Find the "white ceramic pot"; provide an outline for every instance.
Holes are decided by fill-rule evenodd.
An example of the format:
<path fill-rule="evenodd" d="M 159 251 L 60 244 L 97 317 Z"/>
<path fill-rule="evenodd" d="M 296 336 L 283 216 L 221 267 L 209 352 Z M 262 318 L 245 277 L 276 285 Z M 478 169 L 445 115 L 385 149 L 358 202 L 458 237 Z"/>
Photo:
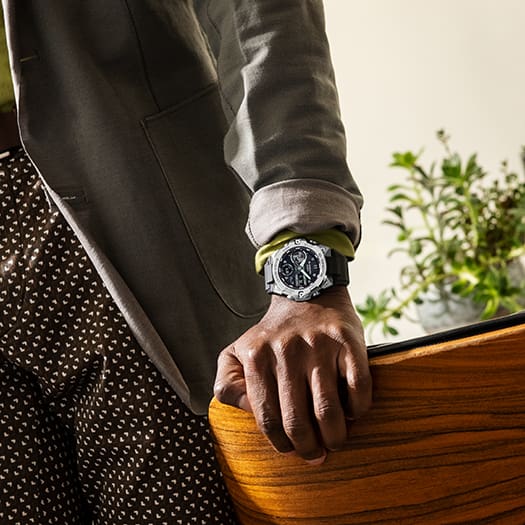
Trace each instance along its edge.
<path fill-rule="evenodd" d="M 484 306 L 476 303 L 469 298 L 460 296 L 452 293 L 450 284 L 439 287 L 432 287 L 425 293 L 420 296 L 423 302 L 415 307 L 423 329 L 428 333 L 467 325 L 480 321 Z M 516 285 L 520 285 L 525 279 L 525 267 L 523 259 L 514 259 L 508 266 L 510 280 Z M 508 314 L 504 309 L 500 309 L 494 317 L 497 317 Z M 519 302 L 525 306 L 525 296 Z"/>
<path fill-rule="evenodd" d="M 479 321 L 484 306 L 475 303 L 469 298 L 464 298 L 450 292 L 450 285 L 445 285 L 442 287 L 432 287 L 419 297 L 424 301 L 416 306 L 417 313 L 421 324 L 423 328 L 427 333 L 431 333 L 447 329 L 466 325 Z"/>

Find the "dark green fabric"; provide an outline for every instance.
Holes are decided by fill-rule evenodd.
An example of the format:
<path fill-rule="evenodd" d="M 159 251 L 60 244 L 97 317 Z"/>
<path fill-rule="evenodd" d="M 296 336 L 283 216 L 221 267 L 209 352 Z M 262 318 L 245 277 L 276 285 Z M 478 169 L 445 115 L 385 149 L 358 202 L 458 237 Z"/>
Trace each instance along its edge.
<path fill-rule="evenodd" d="M 14 103 L 14 95 L 9 65 L 3 17 L 3 12 L 0 7 L 0 112 L 9 111 L 12 107 Z"/>

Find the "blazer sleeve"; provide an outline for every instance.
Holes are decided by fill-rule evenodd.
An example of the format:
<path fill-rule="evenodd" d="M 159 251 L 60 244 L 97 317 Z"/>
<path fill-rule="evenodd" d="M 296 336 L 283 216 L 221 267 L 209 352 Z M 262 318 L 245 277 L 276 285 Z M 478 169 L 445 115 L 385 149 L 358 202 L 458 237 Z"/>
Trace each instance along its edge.
<path fill-rule="evenodd" d="M 340 117 L 338 98 L 325 28 L 322 0 L 194 0 L 195 10 L 215 60 L 224 109 L 229 125 L 224 141 L 225 161 L 244 181 L 253 192 L 246 231 L 255 247 L 263 246 L 279 232 L 286 229 L 305 234 L 336 227 L 347 233 L 354 246 L 360 241 L 360 212 L 362 197 L 346 163 L 346 145 L 344 129 Z"/>

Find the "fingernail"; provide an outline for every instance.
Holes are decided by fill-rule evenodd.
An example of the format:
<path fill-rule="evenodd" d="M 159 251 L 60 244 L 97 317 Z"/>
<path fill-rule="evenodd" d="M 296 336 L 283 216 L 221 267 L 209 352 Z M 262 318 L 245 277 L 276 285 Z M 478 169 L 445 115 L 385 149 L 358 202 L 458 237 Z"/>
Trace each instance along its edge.
<path fill-rule="evenodd" d="M 326 453 L 321 456 L 317 458 L 310 460 L 305 460 L 308 465 L 315 466 L 321 465 L 325 461 L 326 457 Z"/>

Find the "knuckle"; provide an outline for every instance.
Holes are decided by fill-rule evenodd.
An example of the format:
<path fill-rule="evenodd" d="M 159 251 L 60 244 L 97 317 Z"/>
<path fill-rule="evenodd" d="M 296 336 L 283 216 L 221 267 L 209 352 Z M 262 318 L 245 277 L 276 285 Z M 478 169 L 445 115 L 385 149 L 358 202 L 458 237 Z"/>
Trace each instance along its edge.
<path fill-rule="evenodd" d="M 338 406 L 331 402 L 325 401 L 320 403 L 315 407 L 315 411 L 316 417 L 318 421 L 326 422 L 328 423 L 337 420 L 341 413 L 341 407 Z"/>
<path fill-rule="evenodd" d="M 220 401 L 222 401 L 228 396 L 229 386 L 225 383 L 221 381 L 215 383 L 213 390 L 214 396 Z"/>
<path fill-rule="evenodd" d="M 320 329 L 322 330 L 315 331 L 308 334 L 305 338 L 311 347 L 320 349 L 325 348 L 330 345 L 332 341 L 329 335 L 325 333 L 325 329 Z"/>
<path fill-rule="evenodd" d="M 261 432 L 268 437 L 272 437 L 280 433 L 283 433 L 283 427 L 281 422 L 279 419 L 272 417 L 264 417 L 258 422 L 258 426 Z"/>
<path fill-rule="evenodd" d="M 258 368 L 263 365 L 267 364 L 270 352 L 270 348 L 266 345 L 254 345 L 246 349 L 246 357 L 247 363 L 255 368 Z"/>
<path fill-rule="evenodd" d="M 343 321 L 341 322 L 333 323 L 331 329 L 334 334 L 340 338 L 346 341 L 358 341 L 362 339 L 364 340 L 364 332 L 363 327 L 361 323 L 356 324 Z"/>
<path fill-rule="evenodd" d="M 293 442 L 299 442 L 305 440 L 309 436 L 310 430 L 310 426 L 305 422 L 295 417 L 286 419 L 283 423 L 284 428 L 286 433 Z"/>
<path fill-rule="evenodd" d="M 364 351 L 366 351 L 366 345 L 364 332 L 361 326 L 357 327 L 347 328 L 342 331 L 343 340 L 349 343 L 354 347 L 362 349 Z"/>
<path fill-rule="evenodd" d="M 301 336 L 297 335 L 293 335 L 285 338 L 284 337 L 279 340 L 275 346 L 276 346 L 277 351 L 281 357 L 289 359 L 290 358 L 294 358 L 302 349 L 304 342 Z"/>
<path fill-rule="evenodd" d="M 214 395 L 220 402 L 231 405 L 235 405 L 239 398 L 241 394 L 231 385 L 225 382 L 220 381 L 215 384 L 213 389 Z"/>
<path fill-rule="evenodd" d="M 355 331 L 351 327 L 345 326 L 338 326 L 333 328 L 333 332 L 338 340 L 342 342 L 352 342 L 355 337 Z"/>

